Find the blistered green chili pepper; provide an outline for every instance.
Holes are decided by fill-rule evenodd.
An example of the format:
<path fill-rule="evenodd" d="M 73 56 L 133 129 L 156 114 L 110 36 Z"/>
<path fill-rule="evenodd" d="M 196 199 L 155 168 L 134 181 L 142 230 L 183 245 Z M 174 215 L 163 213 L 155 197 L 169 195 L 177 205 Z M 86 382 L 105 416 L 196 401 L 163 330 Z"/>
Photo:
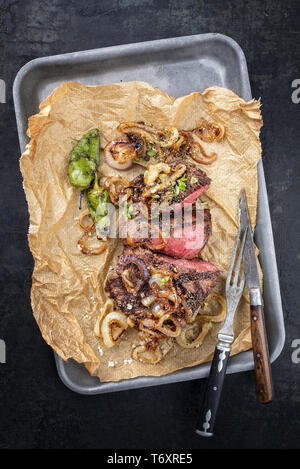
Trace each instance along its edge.
<path fill-rule="evenodd" d="M 97 170 L 99 163 L 100 137 L 98 129 L 93 129 L 86 133 L 80 140 L 71 153 L 69 161 L 68 172 L 69 179 L 72 185 L 79 189 L 81 191 L 89 188 L 96 177 Z"/>
<path fill-rule="evenodd" d="M 88 208 L 96 227 L 96 231 L 98 236 L 103 238 L 109 234 L 110 222 L 108 214 L 108 210 L 107 203 L 112 203 L 107 190 L 103 189 L 98 183 L 98 178 L 96 175 L 93 187 L 88 190 L 87 195 Z"/>

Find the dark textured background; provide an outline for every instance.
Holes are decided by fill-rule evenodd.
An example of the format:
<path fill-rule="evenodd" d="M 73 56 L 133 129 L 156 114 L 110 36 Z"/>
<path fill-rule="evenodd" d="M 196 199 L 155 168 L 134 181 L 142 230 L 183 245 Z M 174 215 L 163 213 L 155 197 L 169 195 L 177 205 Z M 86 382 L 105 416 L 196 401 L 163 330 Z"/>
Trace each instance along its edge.
<path fill-rule="evenodd" d="M 300 105 L 291 102 L 291 82 L 300 76 L 299 66 L 300 48 L 300 2 L 296 0 L 272 1 L 256 1 L 132 0 L 76 1 L 0 0 L 0 77 L 7 82 L 7 104 L 0 104 L 0 176 L 1 180 L 0 245 L 0 337 L 7 342 L 7 363 L 0 366 L 0 447 L 5 448 L 289 448 L 300 447 L 300 395 L 299 390 L 300 366 L 291 362 L 292 340 L 300 337 L 299 301 L 300 297 L 299 273 L 300 265 L 299 234 L 299 153 L 300 143 L 299 120 Z M 267 407 L 259 406 L 254 397 L 253 372 L 231 375 L 226 378 L 216 433 L 213 439 L 200 439 L 193 433 L 202 383 L 196 381 L 91 397 L 78 395 L 68 390 L 58 378 L 51 349 L 45 343 L 32 316 L 30 301 L 32 258 L 27 245 L 28 214 L 18 166 L 19 149 L 12 97 L 12 86 L 15 75 L 22 65 L 37 57 L 126 43 L 208 32 L 218 32 L 233 37 L 244 50 L 248 64 L 253 96 L 262 98 L 264 123 L 262 134 L 263 155 L 277 255 L 286 327 L 286 342 L 284 350 L 273 366 L 276 399 Z"/>

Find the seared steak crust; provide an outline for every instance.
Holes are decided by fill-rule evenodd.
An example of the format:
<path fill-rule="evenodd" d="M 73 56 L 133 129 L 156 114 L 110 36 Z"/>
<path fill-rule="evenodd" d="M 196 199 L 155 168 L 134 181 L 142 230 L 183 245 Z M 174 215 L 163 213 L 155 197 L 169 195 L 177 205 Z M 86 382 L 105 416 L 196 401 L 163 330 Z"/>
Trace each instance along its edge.
<path fill-rule="evenodd" d="M 164 255 L 155 254 L 149 250 L 141 248 L 134 249 L 127 247 L 119 259 L 118 266 L 122 264 L 123 259 L 127 256 L 134 256 L 146 262 L 146 264 L 160 270 L 177 273 L 177 278 L 173 281 L 178 294 L 185 297 L 187 305 L 194 311 L 200 307 L 203 301 L 214 287 L 220 275 L 220 271 L 212 264 L 199 260 L 187 261 L 175 260 Z M 143 316 L 148 314 L 148 309 L 141 302 L 141 296 L 146 296 L 150 293 L 147 284 L 143 286 L 138 295 L 134 295 L 127 292 L 120 275 L 114 275 L 108 279 L 105 286 L 105 290 L 115 302 L 117 306 L 123 313 L 128 314 L 134 313 L 134 315 Z"/>
<path fill-rule="evenodd" d="M 186 189 L 184 190 L 180 190 L 178 194 L 173 193 L 173 187 L 168 187 L 161 192 L 161 201 L 165 202 L 166 198 L 168 203 L 163 205 L 170 205 L 180 203 L 182 202 L 194 193 L 198 193 L 207 189 L 211 181 L 204 171 L 197 167 L 192 163 L 185 161 L 178 160 L 168 164 L 174 171 L 178 164 L 184 164 L 187 168 L 185 173 L 186 177 L 185 183 Z M 142 194 L 146 186 L 144 182 L 144 175 L 140 175 L 132 180 L 129 187 L 132 189 L 132 202 L 137 203 L 142 201 Z"/>

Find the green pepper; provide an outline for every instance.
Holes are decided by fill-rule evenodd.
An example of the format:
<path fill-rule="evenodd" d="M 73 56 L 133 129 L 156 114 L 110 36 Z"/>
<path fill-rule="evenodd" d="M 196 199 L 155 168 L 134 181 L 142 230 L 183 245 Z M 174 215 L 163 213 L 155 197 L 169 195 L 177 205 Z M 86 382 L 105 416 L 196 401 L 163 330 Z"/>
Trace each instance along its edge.
<path fill-rule="evenodd" d="M 111 201 L 108 191 L 99 186 L 98 181 L 97 175 L 96 174 L 93 187 L 88 190 L 87 195 L 88 208 L 91 216 L 95 224 L 97 233 L 101 236 L 109 231 L 109 221 L 107 204 L 112 202 Z"/>
<path fill-rule="evenodd" d="M 100 141 L 99 133 L 98 129 L 93 129 L 85 134 L 71 152 L 68 169 L 68 174 L 71 184 L 80 190 L 88 189 L 91 185 L 94 179 L 96 179 L 96 174 L 99 163 Z"/>

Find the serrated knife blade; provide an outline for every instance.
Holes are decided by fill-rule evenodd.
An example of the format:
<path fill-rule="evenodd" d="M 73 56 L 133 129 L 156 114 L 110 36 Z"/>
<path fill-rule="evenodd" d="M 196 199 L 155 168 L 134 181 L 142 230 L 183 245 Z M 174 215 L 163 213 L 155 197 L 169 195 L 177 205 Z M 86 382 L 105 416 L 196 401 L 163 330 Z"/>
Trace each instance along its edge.
<path fill-rule="evenodd" d="M 250 319 L 254 366 L 256 386 L 256 397 L 258 401 L 264 404 L 272 401 L 273 395 L 273 388 L 270 364 L 268 345 L 265 326 L 263 304 L 260 285 L 258 266 L 250 220 L 246 194 L 244 189 L 240 193 L 239 206 L 240 237 L 242 237 L 247 229 L 245 245 L 243 253 L 243 263 L 246 285 L 249 289 L 250 309 Z"/>

